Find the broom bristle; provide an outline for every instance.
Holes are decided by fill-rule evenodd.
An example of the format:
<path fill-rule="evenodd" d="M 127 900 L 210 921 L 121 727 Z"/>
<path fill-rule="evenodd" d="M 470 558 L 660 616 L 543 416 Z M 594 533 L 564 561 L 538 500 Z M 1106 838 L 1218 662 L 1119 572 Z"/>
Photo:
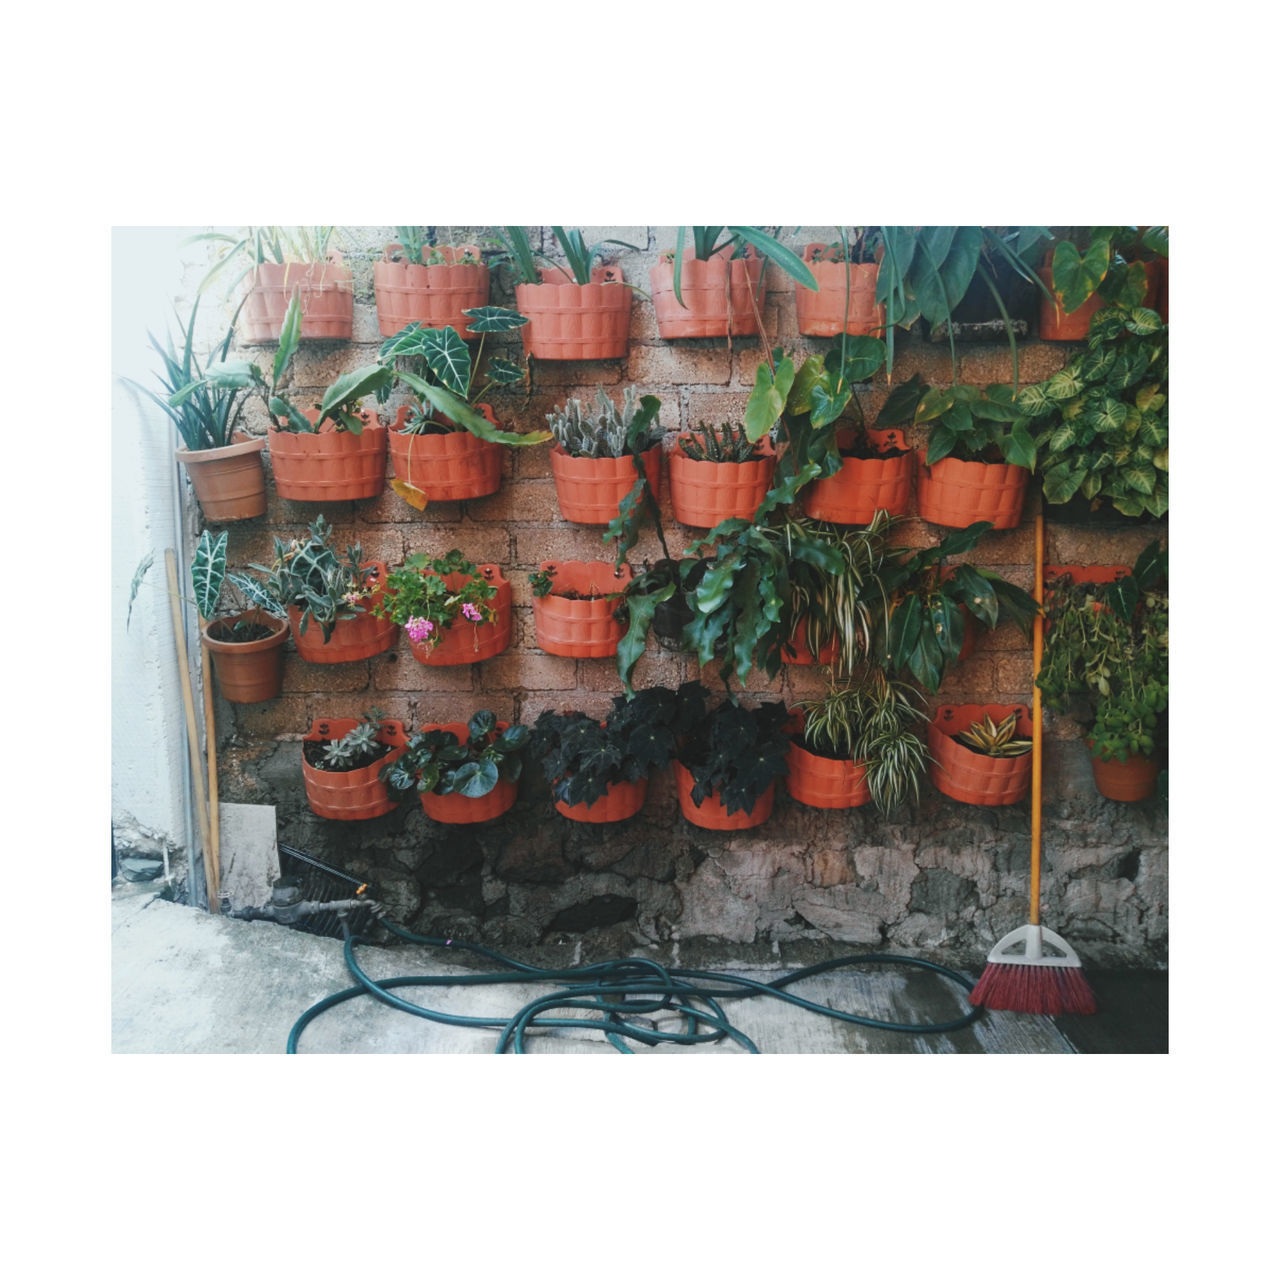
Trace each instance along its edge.
<path fill-rule="evenodd" d="M 969 997 L 971 1005 L 990 1009 L 1050 1015 L 1095 1013 L 1097 1009 L 1095 997 L 1080 968 L 1049 965 L 1006 963 L 989 963 Z"/>

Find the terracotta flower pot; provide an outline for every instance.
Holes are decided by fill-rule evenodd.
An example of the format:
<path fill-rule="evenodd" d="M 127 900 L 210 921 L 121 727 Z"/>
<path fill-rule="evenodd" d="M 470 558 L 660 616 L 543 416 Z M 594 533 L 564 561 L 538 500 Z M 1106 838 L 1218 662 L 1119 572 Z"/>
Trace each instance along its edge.
<path fill-rule="evenodd" d="M 946 527 L 964 528 L 975 521 L 990 521 L 995 530 L 1015 529 L 1020 523 L 1029 472 L 1025 468 L 1003 463 L 963 462 L 953 458 L 946 458 L 930 466 L 925 463 L 926 451 L 918 450 L 917 513 L 926 521 Z"/>
<path fill-rule="evenodd" d="M 530 321 L 520 329 L 525 354 L 536 358 L 558 360 L 613 359 L 627 356 L 632 291 L 623 284 L 622 270 L 615 266 L 594 268 L 589 285 L 578 285 L 560 268 L 540 268 L 541 283 L 516 285 L 516 309 Z"/>
<path fill-rule="evenodd" d="M 872 799 L 866 783 L 865 762 L 829 758 L 811 751 L 799 741 L 792 741 L 787 758 L 788 772 L 783 781 L 791 797 L 810 807 L 829 809 L 844 809 L 863 806 Z M 803 732 L 804 714 L 796 709 L 791 727 L 798 739 Z"/>
<path fill-rule="evenodd" d="M 409 410 L 401 405 L 398 416 L 389 433 L 389 445 L 395 477 L 423 491 L 430 501 L 455 501 L 490 495 L 499 490 L 502 478 L 503 450 L 501 445 L 480 439 L 465 430 L 443 433 L 405 434 L 401 431 Z M 490 406 L 484 403 L 473 406 L 495 427 L 499 426 Z"/>
<path fill-rule="evenodd" d="M 206 520 L 214 524 L 253 518 L 265 514 L 267 501 L 262 455 L 266 440 L 236 433 L 231 444 L 220 448 L 192 451 L 179 447 L 175 454 L 187 471 Z"/>
<path fill-rule="evenodd" d="M 884 306 L 876 306 L 875 295 L 879 267 L 877 263 L 849 264 L 817 260 L 826 246 L 812 242 L 806 246 L 802 256 L 817 280 L 819 290 L 815 293 L 797 282 L 794 289 L 798 329 L 802 335 L 832 337 L 844 332 L 856 336 L 883 336 L 885 324 Z M 848 318 L 846 323 L 846 285 L 848 289 Z"/>
<path fill-rule="evenodd" d="M 497 587 L 498 593 L 489 603 L 497 615 L 494 621 L 475 624 L 460 616 L 444 629 L 437 644 L 431 645 L 410 640 L 410 645 L 414 658 L 425 665 L 440 666 L 466 665 L 481 662 L 504 652 L 511 644 L 513 628 L 511 611 L 512 599 L 511 587 L 496 564 L 477 565 L 486 580 Z M 470 576 L 462 573 L 447 574 L 445 580 L 450 590 L 458 590 Z"/>
<path fill-rule="evenodd" d="M 344 772 L 335 772 L 314 768 L 303 758 L 302 765 L 304 785 L 309 806 L 321 817 L 338 820 L 360 820 L 378 817 L 391 812 L 398 804 L 378 775 L 388 762 L 401 756 L 407 748 L 407 737 L 402 723 L 398 721 L 383 722 L 377 736 L 379 741 L 391 745 L 393 750 L 368 766 Z M 351 717 L 315 721 L 303 741 L 331 741 L 344 736 L 361 722 Z"/>
<path fill-rule="evenodd" d="M 1073 312 L 1063 312 L 1051 305 L 1046 297 L 1040 296 L 1039 336 L 1044 341 L 1082 341 L 1087 339 L 1093 315 L 1107 304 L 1101 296 L 1096 292 Z M 1158 263 L 1146 261 L 1143 266 L 1147 279 L 1147 287 L 1142 306 L 1157 308 L 1159 291 Z M 1052 291 L 1052 271 L 1050 265 L 1037 269 L 1037 273 L 1046 287 Z"/>
<path fill-rule="evenodd" d="M 905 452 L 896 457 L 865 459 L 847 457 L 842 459 L 841 468 L 836 475 L 815 480 L 801 489 L 801 500 L 804 512 L 812 518 L 838 524 L 865 525 L 871 523 L 880 508 L 892 515 L 904 515 L 909 512 L 912 466 L 911 453 Z M 881 451 L 905 448 L 905 440 L 899 429 L 880 430 L 870 429 L 867 434 Z"/>
<path fill-rule="evenodd" d="M 248 343 L 273 343 L 278 341 L 285 314 L 294 291 L 298 293 L 301 311 L 300 338 L 304 340 L 351 340 L 353 324 L 353 283 L 351 270 L 339 262 L 309 264 L 260 264 L 255 268 L 241 317 L 243 340 Z"/>
<path fill-rule="evenodd" d="M 278 697 L 283 689 L 284 645 L 290 636 L 288 622 L 256 609 L 249 609 L 226 618 L 216 619 L 202 626 L 202 643 L 209 651 L 221 694 L 227 701 L 237 703 L 258 703 Z M 272 635 L 257 640 L 242 642 L 234 640 L 234 625 L 239 622 L 255 623 L 271 628 Z"/>
<path fill-rule="evenodd" d="M 1120 802 L 1129 803 L 1148 799 L 1154 792 L 1160 768 L 1157 761 L 1143 756 L 1133 756 L 1127 762 L 1107 761 L 1091 756 L 1091 764 L 1096 788 L 1103 797 Z M 1092 741 L 1087 744 L 1092 749 Z"/>
<path fill-rule="evenodd" d="M 647 795 L 647 778 L 634 783 L 610 783 L 606 795 L 590 805 L 584 803 L 569 805 L 562 801 L 555 801 L 554 808 L 563 816 L 577 822 L 600 824 L 622 821 L 636 815 L 643 806 Z"/>
<path fill-rule="evenodd" d="M 1054 590 L 1054 580 L 1069 574 L 1074 584 L 1093 584 L 1104 586 L 1114 582 L 1123 577 L 1131 575 L 1131 569 L 1124 565 L 1046 565 L 1044 570 L 1046 606 L 1051 600 Z M 1093 613 L 1098 613 L 1105 607 L 1101 601 L 1095 600 L 1093 604 Z M 1049 628 L 1050 622 L 1046 617 L 1045 628 Z"/>
<path fill-rule="evenodd" d="M 692 246 L 683 251 L 681 287 L 682 306 L 674 291 L 674 261 L 664 259 L 650 269 L 651 292 L 660 336 L 665 339 L 719 337 L 755 334 L 758 330 L 751 298 L 755 294 L 758 308 L 763 306 L 760 289 L 763 260 L 754 248 L 748 248 L 746 256 L 730 260 L 728 245 L 706 261 L 696 260 Z"/>
<path fill-rule="evenodd" d="M 674 767 L 680 809 L 683 817 L 695 826 L 712 830 L 742 830 L 762 825 L 772 814 L 776 785 L 772 782 L 749 812 L 739 812 L 729 815 L 722 804 L 718 792 L 714 791 L 698 805 L 694 804 L 692 797 L 694 782 L 692 775 L 684 765 L 676 760 Z"/>
<path fill-rule="evenodd" d="M 318 624 L 310 620 L 305 633 L 301 631 L 302 610 L 292 604 L 288 607 L 289 625 L 299 655 L 304 661 L 327 664 L 363 660 L 395 647 L 400 629 L 393 621 L 377 617 L 367 611 L 352 619 L 342 619 L 336 622 L 327 644 Z M 377 581 L 385 581 L 388 570 L 384 562 L 371 562 L 377 571 Z M 381 598 L 381 589 L 374 591 L 362 607 L 370 610 Z"/>
<path fill-rule="evenodd" d="M 271 465 L 279 497 L 295 501 L 323 502 L 359 500 L 377 496 L 385 488 L 388 429 L 378 424 L 373 414 L 366 411 L 360 415 L 365 425 L 360 435 L 334 429 L 330 421 L 316 434 L 283 431 L 273 425 L 269 430 Z M 306 415 L 313 423 L 318 415 L 316 410 L 304 410 Z"/>
<path fill-rule="evenodd" d="M 809 648 L 807 636 L 807 619 L 801 618 L 797 624 L 789 642 L 782 647 L 781 656 L 783 663 L 790 665 L 799 665 L 808 666 L 815 665 L 815 659 Z M 817 662 L 822 665 L 832 665 L 837 659 L 840 648 L 834 639 L 819 650 Z"/>
<path fill-rule="evenodd" d="M 770 451 L 762 450 L 759 458 L 744 462 L 695 461 L 687 456 L 678 441 L 668 456 L 672 505 L 676 519 L 683 524 L 708 530 L 726 518 L 751 518 L 771 486 L 776 459 Z M 687 433 L 678 439 L 690 438 Z"/>
<path fill-rule="evenodd" d="M 569 455 L 557 444 L 552 444 L 550 452 L 551 467 L 558 501 L 563 517 L 573 523 L 598 525 L 607 524 L 618 516 L 620 504 L 635 485 L 637 474 L 632 455 L 616 458 L 579 458 Z M 656 501 L 661 497 L 661 463 L 662 449 L 659 443 L 641 454 L 648 482 Z"/>
<path fill-rule="evenodd" d="M 623 591 L 634 574 L 629 564 L 617 575 L 611 562 L 545 561 L 539 566 L 543 570 L 555 568 L 552 593 L 532 601 L 536 643 L 545 653 L 575 658 L 600 658 L 614 655 L 626 629 L 613 617 L 619 601 L 609 598 L 568 599 L 554 592 L 570 590 L 586 596 L 596 593 L 615 593 Z"/>
<path fill-rule="evenodd" d="M 489 821 L 502 815 L 512 808 L 517 798 L 517 783 L 500 780 L 491 792 L 484 796 L 473 798 L 458 794 L 438 795 L 432 792 L 420 792 L 419 797 L 424 811 L 434 821 L 455 825 L 474 824 Z M 422 731 L 439 730 L 454 733 L 463 744 L 467 741 L 469 733 L 466 723 L 423 724 Z M 501 733 L 509 727 L 509 722 L 500 722 L 496 725 L 496 732 Z"/>
<path fill-rule="evenodd" d="M 1012 712 L 1018 712 L 1017 730 L 1019 735 L 1029 738 L 1033 732 L 1027 707 L 1019 705 L 967 705 L 939 706 L 928 728 L 929 775 L 937 789 L 951 798 L 969 804 L 988 806 L 1002 806 L 1019 802 L 1028 792 L 1031 776 L 1031 753 L 1002 758 L 984 756 L 954 741 L 954 735 L 963 732 L 987 715 L 998 722 Z"/>
<path fill-rule="evenodd" d="M 480 260 L 480 250 L 476 245 L 440 246 L 438 252 L 446 259 L 445 263 L 431 266 L 405 261 L 391 261 L 391 253 L 403 249 L 398 243 L 386 246 L 383 260 L 373 264 L 374 293 L 380 333 L 385 337 L 393 336 L 414 321 L 433 329 L 454 328 L 462 337 L 474 340 L 480 335 L 470 335 L 465 331 L 471 322 L 463 311 L 486 306 L 489 295 L 489 269 Z M 459 261 L 468 250 L 475 262 Z"/>

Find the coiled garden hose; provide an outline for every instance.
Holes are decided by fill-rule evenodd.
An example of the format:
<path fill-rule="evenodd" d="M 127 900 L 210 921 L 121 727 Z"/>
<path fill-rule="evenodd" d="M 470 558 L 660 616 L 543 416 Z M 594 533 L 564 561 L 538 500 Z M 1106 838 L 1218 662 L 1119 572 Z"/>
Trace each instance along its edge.
<path fill-rule="evenodd" d="M 327 997 L 306 1010 L 289 1031 L 286 1053 L 295 1054 L 302 1031 L 322 1013 L 354 998 L 372 997 L 394 1009 L 444 1025 L 499 1030 L 495 1053 L 524 1053 L 527 1033 L 544 1028 L 599 1029 L 618 1052 L 632 1053 L 628 1040 L 651 1046 L 707 1043 L 729 1038 L 751 1053 L 761 1052 L 753 1041 L 730 1022 L 719 1002 L 766 995 L 820 1015 L 863 1027 L 918 1035 L 944 1033 L 967 1027 L 983 1014 L 980 1008 L 968 1009 L 965 1015 L 944 1023 L 896 1023 L 849 1013 L 802 998 L 784 989 L 803 979 L 837 969 L 866 965 L 898 964 L 937 973 L 968 992 L 975 986 L 966 976 L 927 960 L 885 954 L 851 955 L 804 967 L 766 983 L 739 975 L 666 967 L 648 959 L 635 957 L 563 969 L 546 969 L 520 962 L 479 944 L 420 936 L 402 928 L 382 915 L 381 922 L 392 934 L 406 942 L 481 955 L 503 966 L 500 971 L 482 974 L 401 976 L 376 981 L 356 962 L 355 948 L 366 940 L 345 930 L 344 958 L 358 984 Z M 524 983 L 563 983 L 560 990 L 534 998 L 509 1017 L 488 1018 L 451 1014 L 417 1005 L 391 993 L 398 988 L 498 985 Z M 645 1014 L 678 1014 L 684 1030 L 663 1030 Z M 593 1010 L 599 1018 L 553 1016 L 564 1010 Z"/>

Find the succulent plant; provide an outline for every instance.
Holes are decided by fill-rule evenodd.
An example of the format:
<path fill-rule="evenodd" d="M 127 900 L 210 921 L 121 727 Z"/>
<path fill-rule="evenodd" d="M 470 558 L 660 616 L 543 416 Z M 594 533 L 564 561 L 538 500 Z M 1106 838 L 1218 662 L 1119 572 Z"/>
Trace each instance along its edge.
<path fill-rule="evenodd" d="M 620 458 L 628 454 L 642 453 L 662 439 L 663 431 L 656 417 L 661 404 L 657 397 L 647 396 L 637 399 L 636 386 L 625 388 L 621 411 L 601 387 L 597 388 L 595 404 L 586 410 L 577 398 L 569 398 L 564 407 L 546 415 L 553 436 L 563 450 L 574 457 L 599 458 Z"/>
<path fill-rule="evenodd" d="M 681 450 L 692 460 L 722 463 L 741 463 L 750 461 L 757 457 L 758 445 L 748 437 L 744 424 L 726 421 L 712 427 L 700 419 L 697 429 L 680 441 Z"/>
<path fill-rule="evenodd" d="M 988 713 L 981 722 L 976 722 L 967 730 L 956 735 L 956 740 L 989 757 L 1002 758 L 1019 756 L 1031 750 L 1033 744 L 1031 739 L 1016 737 L 1018 718 L 1018 713 L 1014 710 L 996 725 Z"/>

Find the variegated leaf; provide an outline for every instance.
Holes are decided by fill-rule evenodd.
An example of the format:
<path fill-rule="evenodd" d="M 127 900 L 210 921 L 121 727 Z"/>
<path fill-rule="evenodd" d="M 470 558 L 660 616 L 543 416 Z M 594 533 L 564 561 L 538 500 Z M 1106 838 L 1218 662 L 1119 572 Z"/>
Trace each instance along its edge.
<path fill-rule="evenodd" d="M 486 370 L 487 377 L 493 382 L 502 385 L 509 385 L 523 381 L 524 371 L 515 363 L 504 359 L 495 357 L 489 361 Z"/>
<path fill-rule="evenodd" d="M 1155 488 L 1156 478 L 1154 471 L 1143 467 L 1133 466 L 1124 469 L 1121 473 L 1127 484 L 1133 489 L 1145 495 L 1153 494 Z"/>
<path fill-rule="evenodd" d="M 1053 401 L 1061 401 L 1070 399 L 1080 394 L 1084 389 L 1084 384 L 1079 375 L 1068 369 L 1063 369 L 1052 375 L 1043 385 L 1045 394 Z"/>
<path fill-rule="evenodd" d="M 471 322 L 466 331 L 473 333 L 497 333 L 511 331 L 528 323 L 528 318 L 511 309 L 491 306 L 486 306 L 462 311 Z"/>
<path fill-rule="evenodd" d="M 1128 330 L 1136 335 L 1141 336 L 1155 332 L 1163 327 L 1163 322 L 1157 312 L 1143 307 L 1135 307 L 1129 313 L 1125 325 Z"/>
<path fill-rule="evenodd" d="M 1051 412 L 1054 408 L 1054 402 L 1046 395 L 1042 385 L 1036 384 L 1024 388 L 1019 392 L 1016 402 L 1020 408 L 1032 418 L 1041 417 Z"/>
<path fill-rule="evenodd" d="M 202 533 L 196 548 L 191 570 L 197 608 L 200 617 L 207 621 L 215 616 L 226 570 L 226 557 L 228 534 L 225 530 L 215 540 L 207 528 Z"/>
<path fill-rule="evenodd" d="M 450 326 L 443 329 L 433 329 L 425 331 L 423 339 L 423 353 L 431 370 L 447 389 L 462 397 L 466 396 L 470 380 L 470 353 L 464 340 Z"/>
<path fill-rule="evenodd" d="M 1158 469 L 1167 472 L 1169 468 L 1168 453 L 1168 449 L 1164 448 L 1156 452 L 1153 456 L 1152 461 L 1154 466 Z"/>
<path fill-rule="evenodd" d="M 1104 396 L 1101 403 L 1096 410 L 1096 425 L 1098 429 L 1107 432 L 1120 430 L 1125 426 L 1128 413 L 1130 407 L 1110 396 Z"/>

